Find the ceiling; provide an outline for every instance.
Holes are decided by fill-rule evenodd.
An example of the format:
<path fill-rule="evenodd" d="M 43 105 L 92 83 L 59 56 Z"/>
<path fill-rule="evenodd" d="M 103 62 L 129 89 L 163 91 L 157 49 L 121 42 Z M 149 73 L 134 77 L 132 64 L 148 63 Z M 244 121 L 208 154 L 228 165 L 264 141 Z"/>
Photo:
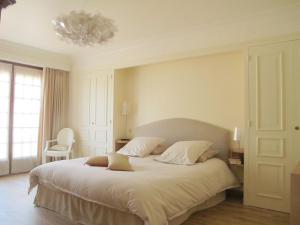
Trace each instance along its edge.
<path fill-rule="evenodd" d="M 149 50 L 145 56 L 154 57 L 156 53 L 154 48 L 149 47 L 156 45 L 158 49 L 166 49 L 162 54 L 173 51 L 183 51 L 185 47 L 177 48 L 185 44 L 187 48 L 203 47 L 222 44 L 218 41 L 225 38 L 229 35 L 229 32 L 233 32 L 231 39 L 248 35 L 267 35 L 266 28 L 270 35 L 277 34 L 280 28 L 281 33 L 300 32 L 300 20 L 299 7 L 300 0 L 181 0 L 18 0 L 15 5 L 3 10 L 0 28 L 0 39 L 6 40 L 46 50 L 69 55 L 76 58 L 91 56 L 91 55 L 100 57 L 118 54 L 119 60 L 125 52 L 137 54 L 141 48 Z M 82 9 L 94 13 L 99 12 L 115 21 L 118 31 L 113 39 L 103 45 L 92 47 L 80 47 L 60 41 L 53 32 L 51 20 L 60 14 Z M 276 19 L 289 24 L 278 24 Z M 223 33 L 226 26 L 228 34 Z M 187 37 L 191 38 L 191 42 L 187 41 Z M 276 23 L 271 26 L 272 20 Z M 230 41 L 228 36 L 226 43 Z"/>

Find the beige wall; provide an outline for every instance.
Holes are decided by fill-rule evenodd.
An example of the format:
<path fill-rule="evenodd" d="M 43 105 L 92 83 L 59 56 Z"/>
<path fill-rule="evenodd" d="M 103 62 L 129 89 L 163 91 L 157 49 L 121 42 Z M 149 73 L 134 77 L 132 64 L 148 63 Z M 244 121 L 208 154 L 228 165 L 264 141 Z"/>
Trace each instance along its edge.
<path fill-rule="evenodd" d="M 236 126 L 244 128 L 244 75 L 245 71 L 244 62 L 244 56 L 243 52 L 228 53 L 181 60 L 158 64 L 137 67 L 116 71 L 115 76 L 116 87 L 123 87 L 115 89 L 115 129 L 117 138 L 125 135 L 124 126 L 124 117 L 120 117 L 122 100 L 127 100 L 131 106 L 131 111 L 129 117 L 127 134 L 130 136 L 131 131 L 137 126 L 153 121 L 167 118 L 178 117 L 190 118 L 208 122 L 212 124 L 232 130 Z M 118 78 L 122 75 L 122 79 Z"/>

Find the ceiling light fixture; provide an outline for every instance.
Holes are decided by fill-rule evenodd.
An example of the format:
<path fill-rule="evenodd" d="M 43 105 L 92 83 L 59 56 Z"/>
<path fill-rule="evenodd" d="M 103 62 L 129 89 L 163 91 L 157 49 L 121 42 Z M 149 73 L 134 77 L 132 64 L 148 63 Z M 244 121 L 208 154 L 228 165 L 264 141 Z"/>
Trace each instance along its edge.
<path fill-rule="evenodd" d="M 16 3 L 16 1 L 14 0 L 0 0 L 0 21 L 1 19 L 1 13 L 2 9 L 3 9 L 9 6 L 10 5 L 12 5 Z"/>
<path fill-rule="evenodd" d="M 107 18 L 103 16 L 99 13 L 94 15 L 89 14 L 84 11 L 72 11 L 67 15 L 62 15 L 53 20 L 52 21 L 56 35 L 61 39 L 67 42 L 72 42 L 77 45 L 82 46 L 93 46 L 96 44 L 101 44 L 105 42 L 114 37 L 115 33 L 117 29 L 112 19 Z"/>

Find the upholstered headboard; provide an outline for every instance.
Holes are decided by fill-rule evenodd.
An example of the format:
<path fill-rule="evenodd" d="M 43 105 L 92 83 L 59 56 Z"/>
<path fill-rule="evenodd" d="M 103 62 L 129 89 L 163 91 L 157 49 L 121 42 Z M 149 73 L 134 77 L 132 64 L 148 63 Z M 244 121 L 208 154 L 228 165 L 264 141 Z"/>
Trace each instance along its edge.
<path fill-rule="evenodd" d="M 173 118 L 171 119 L 167 119 L 154 122 L 144 125 L 137 127 L 134 132 L 134 137 L 144 136 L 161 137 L 166 139 L 165 145 L 169 146 L 178 141 L 189 140 L 206 140 L 210 141 L 214 143 L 213 147 L 221 152 L 217 156 L 227 162 L 228 157 L 229 147 L 229 131 L 223 128 L 218 127 L 207 123 L 195 120 L 190 119 L 178 118 Z"/>

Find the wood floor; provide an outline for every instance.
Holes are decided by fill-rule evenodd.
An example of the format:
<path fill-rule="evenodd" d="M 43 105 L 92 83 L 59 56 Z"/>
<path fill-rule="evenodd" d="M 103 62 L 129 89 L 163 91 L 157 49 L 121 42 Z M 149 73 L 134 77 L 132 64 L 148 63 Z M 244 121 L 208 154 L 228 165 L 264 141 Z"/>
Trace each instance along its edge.
<path fill-rule="evenodd" d="M 0 225 L 77 225 L 67 219 L 48 210 L 41 208 L 33 207 L 33 201 L 35 193 L 33 192 L 28 196 L 27 192 L 28 186 L 28 175 L 16 175 L 12 176 L 0 177 Z M 266 210 L 250 207 L 245 207 L 243 206 L 235 200 L 228 200 L 213 208 L 194 214 L 189 220 L 184 223 L 184 225 L 289 225 L 289 218 L 288 214 Z"/>

